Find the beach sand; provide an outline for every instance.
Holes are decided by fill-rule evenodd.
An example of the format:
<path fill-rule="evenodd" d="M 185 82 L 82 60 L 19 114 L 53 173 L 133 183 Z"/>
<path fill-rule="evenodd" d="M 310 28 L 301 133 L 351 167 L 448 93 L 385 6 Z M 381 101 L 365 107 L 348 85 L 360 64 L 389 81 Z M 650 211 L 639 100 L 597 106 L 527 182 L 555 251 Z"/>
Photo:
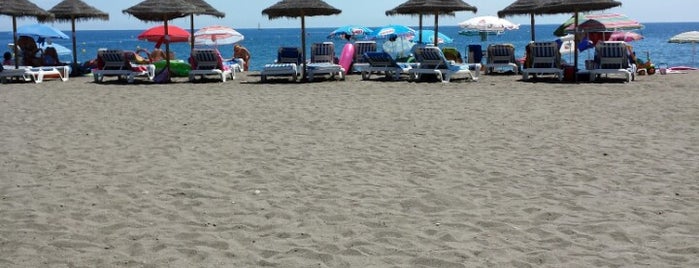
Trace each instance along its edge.
<path fill-rule="evenodd" d="M 227 83 L 121 84 L 93 84 L 90 77 L 74 78 L 67 82 L 45 81 L 41 84 L 3 84 L 0 92 L 0 267 L 699 267 L 699 71 L 687 74 L 640 76 L 633 83 L 581 83 L 521 82 L 519 76 L 481 76 L 480 82 L 426 83 L 363 81 L 355 74 L 346 80 L 301 84 L 282 83 L 258 84 L 259 77 L 242 75 Z"/>

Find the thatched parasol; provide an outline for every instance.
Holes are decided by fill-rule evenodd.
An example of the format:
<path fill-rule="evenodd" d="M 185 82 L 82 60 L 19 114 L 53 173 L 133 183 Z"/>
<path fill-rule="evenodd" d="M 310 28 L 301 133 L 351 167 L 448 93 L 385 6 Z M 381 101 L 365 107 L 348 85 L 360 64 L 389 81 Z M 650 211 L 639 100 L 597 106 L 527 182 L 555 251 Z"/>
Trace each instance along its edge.
<path fill-rule="evenodd" d="M 88 20 L 92 19 L 105 20 L 109 20 L 109 14 L 95 8 L 96 7 L 91 6 L 80 0 L 63 0 L 48 11 L 53 14 L 56 20 L 61 21 L 70 21 L 72 29 L 72 42 L 73 64 L 77 64 L 76 32 L 75 27 L 75 20 Z"/>
<path fill-rule="evenodd" d="M 45 20 L 49 20 L 54 17 L 52 14 L 42 9 L 31 2 L 27 0 L 0 0 L 0 14 L 7 15 L 12 17 L 13 31 L 13 44 L 17 43 L 16 27 L 16 18 L 21 17 L 34 17 Z M 17 56 L 18 52 L 16 45 L 14 45 L 15 64 L 15 68 L 19 68 L 19 61 Z"/>
<path fill-rule="evenodd" d="M 323 16 L 340 14 L 342 11 L 328 4 L 321 0 L 283 0 L 263 10 L 262 14 L 267 15 L 271 19 L 281 18 L 285 17 L 290 18 L 294 18 L 301 17 L 301 36 L 303 73 L 302 80 L 306 81 L 306 68 L 305 19 L 306 16 Z"/>
<path fill-rule="evenodd" d="M 193 5 L 184 0 L 146 0 L 123 11 L 123 13 L 130 14 L 143 21 L 162 22 L 164 23 L 165 31 L 166 56 L 170 54 L 168 38 L 168 21 L 177 18 L 184 17 L 191 14 L 197 14 L 205 11 L 201 8 Z M 169 81 L 170 58 L 166 57 L 165 71 L 167 76 L 167 81 Z"/>
<path fill-rule="evenodd" d="M 542 7 L 546 6 L 547 3 L 553 0 L 518 0 L 498 12 L 498 16 L 502 18 L 507 16 L 522 15 L 530 15 L 531 41 L 535 41 L 535 15 L 542 14 Z"/>
<path fill-rule="evenodd" d="M 202 12 L 190 14 L 190 21 L 191 41 L 190 45 L 193 50 L 195 41 L 194 34 L 194 15 L 208 15 L 216 17 L 221 18 L 225 17 L 225 13 L 218 10 L 213 7 L 204 0 L 186 0 L 187 2 L 200 8 L 205 11 Z"/>
<path fill-rule="evenodd" d="M 422 15 L 427 14 L 435 14 L 435 34 L 434 38 L 435 42 L 434 44 L 436 47 L 438 40 L 438 19 L 439 15 L 454 15 L 454 12 L 463 11 L 471 11 L 475 13 L 477 12 L 477 8 L 466 3 L 460 0 L 408 0 L 408 1 L 390 10 L 386 11 L 386 15 L 396 15 L 400 14 L 415 15 L 420 15 L 420 20 L 419 31 L 421 34 L 422 26 Z M 419 40 L 422 43 L 422 37 L 420 33 Z"/>

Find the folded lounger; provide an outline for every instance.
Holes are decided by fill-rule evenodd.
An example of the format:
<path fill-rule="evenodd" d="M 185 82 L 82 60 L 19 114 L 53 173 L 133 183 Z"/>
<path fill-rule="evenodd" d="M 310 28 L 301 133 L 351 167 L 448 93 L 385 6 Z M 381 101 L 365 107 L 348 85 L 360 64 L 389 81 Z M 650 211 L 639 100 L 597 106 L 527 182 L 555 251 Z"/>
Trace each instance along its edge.
<path fill-rule="evenodd" d="M 127 59 L 124 50 L 113 49 L 111 50 L 102 50 L 98 51 L 97 62 L 98 60 L 98 68 L 92 70 L 95 83 L 99 83 L 103 81 L 104 77 L 109 76 L 116 76 L 121 80 L 125 77 L 128 83 L 135 82 L 135 77 L 140 76 L 146 77 L 152 81 L 155 76 L 155 65 L 152 64 L 140 65 L 133 64 Z"/>
<path fill-rule="evenodd" d="M 334 44 L 331 42 L 324 42 L 322 43 L 314 43 L 311 47 L 311 63 L 307 64 L 308 78 L 309 81 L 313 81 L 316 75 L 323 74 L 321 75 L 330 74 L 332 79 L 338 76 L 343 81 L 346 71 L 343 67 L 338 64 L 334 64 L 335 56 Z"/>
<path fill-rule="evenodd" d="M 207 75 L 214 75 L 220 77 L 221 82 L 226 82 L 227 78 L 235 79 L 235 68 L 225 65 L 219 51 L 212 49 L 193 49 L 190 58 L 190 63 L 193 67 L 189 72 L 189 82 L 194 81 L 196 76 L 203 77 Z"/>
<path fill-rule="evenodd" d="M 278 49 L 277 60 L 272 64 L 266 64 L 260 74 L 261 76 L 261 81 L 265 82 L 269 76 L 291 76 L 293 81 L 296 81 L 300 74 L 300 70 L 299 66 L 302 62 L 302 57 L 300 48 L 296 47 L 281 47 Z"/>
<path fill-rule="evenodd" d="M 361 72 L 363 80 L 368 80 L 373 73 L 385 73 L 386 77 L 392 77 L 393 80 L 399 80 L 402 73 L 403 74 L 408 74 L 408 71 L 412 68 L 406 63 L 398 63 L 393 59 L 391 55 L 385 52 L 364 52 L 364 58 L 368 65 L 367 67 L 363 67 Z"/>
<path fill-rule="evenodd" d="M 422 46 L 414 49 L 414 55 L 417 62 L 418 66 L 409 70 L 409 78 L 412 80 L 419 80 L 423 74 L 433 74 L 437 75 L 438 79 L 443 82 L 450 82 L 453 75 L 462 75 L 473 81 L 477 81 L 481 67 L 480 64 L 456 64 L 446 59 L 443 53 L 438 47 L 432 46 Z"/>

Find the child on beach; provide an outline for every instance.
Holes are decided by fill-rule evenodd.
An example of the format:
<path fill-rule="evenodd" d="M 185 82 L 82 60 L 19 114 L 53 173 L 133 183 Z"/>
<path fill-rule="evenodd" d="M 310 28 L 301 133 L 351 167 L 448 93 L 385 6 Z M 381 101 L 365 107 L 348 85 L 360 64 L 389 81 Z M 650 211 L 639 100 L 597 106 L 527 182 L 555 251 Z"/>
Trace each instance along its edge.
<path fill-rule="evenodd" d="M 14 65 L 14 62 L 12 60 L 12 56 L 11 52 L 8 51 L 3 54 L 3 61 L 2 65 Z"/>
<path fill-rule="evenodd" d="M 242 66 L 244 71 L 248 71 L 249 69 L 250 60 L 251 56 L 250 52 L 244 47 L 238 44 L 237 43 L 234 47 L 234 49 L 233 58 Z"/>

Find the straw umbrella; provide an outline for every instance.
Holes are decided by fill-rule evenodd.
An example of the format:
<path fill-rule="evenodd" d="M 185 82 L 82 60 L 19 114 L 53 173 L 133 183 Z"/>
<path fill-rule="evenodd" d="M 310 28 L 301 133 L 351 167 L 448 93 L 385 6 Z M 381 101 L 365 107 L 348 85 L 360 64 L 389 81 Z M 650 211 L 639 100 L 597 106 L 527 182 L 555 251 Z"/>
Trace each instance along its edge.
<path fill-rule="evenodd" d="M 283 17 L 294 18 L 301 17 L 301 36 L 303 73 L 302 80 L 306 81 L 306 68 L 305 19 L 306 16 L 323 16 L 340 14 L 342 11 L 328 4 L 321 0 L 283 0 L 263 10 L 262 14 L 267 16 L 271 19 L 281 18 Z"/>
<path fill-rule="evenodd" d="M 191 13 L 190 16 L 191 43 L 190 43 L 192 50 L 194 47 L 195 40 L 194 35 L 194 15 L 208 15 L 216 17 L 221 18 L 225 17 L 225 13 L 218 10 L 213 7 L 203 0 L 185 0 L 189 3 L 203 9 L 203 12 L 195 13 Z"/>
<path fill-rule="evenodd" d="M 124 13 L 132 15 L 143 21 L 164 22 L 165 32 L 166 55 L 170 54 L 168 35 L 168 21 L 172 19 L 184 17 L 190 14 L 202 13 L 204 10 L 183 0 L 146 0 L 142 2 L 122 11 Z M 169 81 L 170 58 L 166 57 L 165 71 L 167 75 L 167 81 Z"/>
<path fill-rule="evenodd" d="M 549 2 L 552 0 L 518 0 L 498 12 L 498 16 L 502 18 L 507 16 L 522 15 L 530 15 L 531 41 L 535 41 L 535 15 L 542 14 L 541 9 Z"/>
<path fill-rule="evenodd" d="M 54 16 L 52 14 L 44 10 L 27 0 L 2 0 L 0 3 L 0 14 L 7 15 L 12 17 L 13 35 L 13 44 L 17 44 L 16 25 L 16 18 L 21 17 L 35 17 L 39 19 L 50 19 Z M 19 68 L 19 61 L 17 55 L 18 53 L 17 46 L 13 45 L 14 49 L 15 61 L 15 68 Z"/>
<path fill-rule="evenodd" d="M 454 15 L 454 12 L 463 11 L 471 11 L 475 13 L 477 12 L 477 8 L 466 3 L 460 0 L 408 0 L 408 1 L 390 10 L 386 11 L 386 15 L 390 15 L 405 14 L 412 15 L 416 14 L 421 16 L 424 14 L 435 14 L 435 19 L 434 28 L 435 34 L 434 38 L 435 42 L 434 45 L 437 46 L 438 34 L 438 21 L 439 15 Z M 422 20 L 420 20 L 419 30 L 422 30 Z M 419 40 L 421 43 L 422 38 L 420 34 Z"/>
<path fill-rule="evenodd" d="M 109 14 L 95 8 L 96 7 L 91 6 L 80 0 L 63 0 L 48 11 L 54 15 L 56 20 L 61 21 L 70 21 L 72 29 L 72 42 L 73 64 L 77 64 L 76 31 L 75 24 L 76 20 L 88 20 L 90 19 L 109 20 Z"/>

